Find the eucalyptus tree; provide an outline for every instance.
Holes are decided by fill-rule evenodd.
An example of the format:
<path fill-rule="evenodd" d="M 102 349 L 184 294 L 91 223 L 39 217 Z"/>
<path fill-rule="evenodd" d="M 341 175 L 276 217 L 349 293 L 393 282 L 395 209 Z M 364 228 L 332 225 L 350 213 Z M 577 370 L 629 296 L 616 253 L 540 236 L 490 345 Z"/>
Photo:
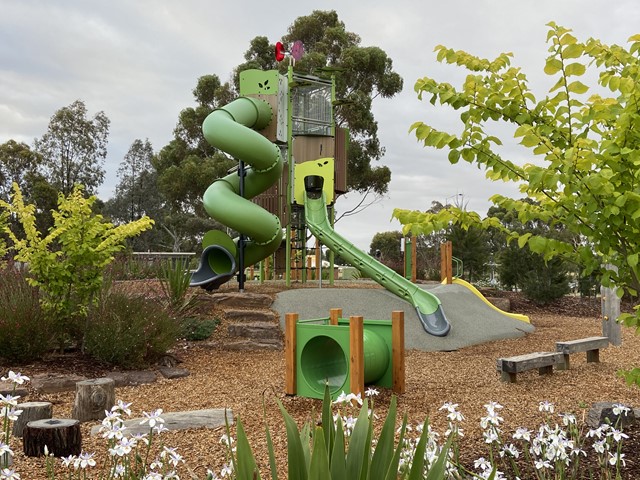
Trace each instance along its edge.
<path fill-rule="evenodd" d="M 76 100 L 71 105 L 61 108 L 51 118 L 46 133 L 34 143 L 35 151 L 42 157 L 42 165 L 45 176 L 51 184 L 66 196 L 72 192 L 76 184 L 84 185 L 84 191 L 89 195 L 94 194 L 103 181 L 105 173 L 103 166 L 107 153 L 108 138 L 110 121 L 106 115 L 101 111 L 95 114 L 92 118 L 88 118 L 87 108 L 82 100 Z"/>

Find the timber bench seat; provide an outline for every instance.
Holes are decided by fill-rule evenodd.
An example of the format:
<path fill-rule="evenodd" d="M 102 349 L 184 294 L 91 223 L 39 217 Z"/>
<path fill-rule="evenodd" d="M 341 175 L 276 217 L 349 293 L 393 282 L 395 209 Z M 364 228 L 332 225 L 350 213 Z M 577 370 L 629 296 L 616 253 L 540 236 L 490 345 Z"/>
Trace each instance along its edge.
<path fill-rule="evenodd" d="M 570 365 L 570 354 L 581 352 L 586 352 L 587 356 L 587 363 L 599 363 L 599 350 L 608 347 L 609 343 L 609 337 L 588 337 L 586 338 L 561 342 L 556 342 L 556 351 L 562 353 L 564 356 L 564 366 L 558 368 L 565 369 L 569 369 Z"/>
<path fill-rule="evenodd" d="M 498 370 L 501 374 L 502 381 L 512 383 L 516 383 L 516 377 L 518 373 L 534 369 L 538 369 L 540 375 L 545 374 L 552 374 L 554 365 L 559 367 L 564 366 L 564 355 L 559 352 L 535 352 L 522 355 L 504 358 L 498 358 L 497 363 Z"/>

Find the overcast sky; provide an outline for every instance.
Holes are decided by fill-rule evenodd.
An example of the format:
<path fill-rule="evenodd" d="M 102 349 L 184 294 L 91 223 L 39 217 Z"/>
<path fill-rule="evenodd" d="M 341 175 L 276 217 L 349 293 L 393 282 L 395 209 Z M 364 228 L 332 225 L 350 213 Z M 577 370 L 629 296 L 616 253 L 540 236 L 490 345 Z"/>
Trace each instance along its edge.
<path fill-rule="evenodd" d="M 339 222 L 336 229 L 366 251 L 375 232 L 401 229 L 399 222 L 390 220 L 393 207 L 426 210 L 434 200 L 446 203 L 462 197 L 470 209 L 486 214 L 491 194 L 500 193 L 517 196 L 516 187 L 484 180 L 484 172 L 469 164 L 449 165 L 446 154 L 421 147 L 407 129 L 418 119 L 445 128 L 457 128 L 456 113 L 418 101 L 412 87 L 419 77 L 428 76 L 455 84 L 462 73 L 454 67 L 437 64 L 433 48 L 440 44 L 489 58 L 508 51 L 516 55 L 512 65 L 523 67 L 536 94 L 543 94 L 553 83 L 541 73 L 547 52 L 545 23 L 552 21 L 572 29 L 581 40 L 594 36 L 608 43 L 625 44 L 629 36 L 640 32 L 640 2 L 629 0 L 450 0 L 443 2 L 424 0 L 365 1 L 329 0 L 321 2 L 283 0 L 276 2 L 209 0 L 58 0 L 0 0 L 0 144 L 12 139 L 30 144 L 44 134 L 53 112 L 79 98 L 85 102 L 90 115 L 103 110 L 111 121 L 105 183 L 99 191 L 103 200 L 111 196 L 117 181 L 116 170 L 134 139 L 150 139 L 156 152 L 170 141 L 180 110 L 194 104 L 191 92 L 199 76 L 214 73 L 227 81 L 233 68 L 241 62 L 251 39 L 262 34 L 275 43 L 297 17 L 310 14 L 314 9 L 336 10 L 348 30 L 361 35 L 363 46 L 376 45 L 387 52 L 404 81 L 404 91 L 393 99 L 376 99 L 373 110 L 379 123 L 379 136 L 387 152 L 381 163 L 390 166 L 392 177 L 388 197 L 362 213 Z M 338 200 L 337 211 L 345 211 L 360 199 L 354 194 Z M 523 152 L 514 149 L 511 159 L 524 162 Z"/>

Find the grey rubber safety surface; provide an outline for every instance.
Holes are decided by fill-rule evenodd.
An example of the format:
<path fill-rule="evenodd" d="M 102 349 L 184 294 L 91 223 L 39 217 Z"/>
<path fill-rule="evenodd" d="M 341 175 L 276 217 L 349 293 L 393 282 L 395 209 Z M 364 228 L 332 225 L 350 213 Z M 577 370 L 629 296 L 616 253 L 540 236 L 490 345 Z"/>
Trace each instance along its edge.
<path fill-rule="evenodd" d="M 531 324 L 514 319 L 491 308 L 468 289 L 459 285 L 442 285 L 435 284 L 422 286 L 440 299 L 446 316 L 451 324 L 451 332 L 445 337 L 435 337 L 425 332 L 413 307 L 407 302 L 384 289 L 368 289 L 332 288 L 325 286 L 317 288 L 292 289 L 279 293 L 271 308 L 280 313 L 280 323 L 284 328 L 284 317 L 286 313 L 297 313 L 300 320 L 309 319 L 328 318 L 330 308 L 342 308 L 344 317 L 360 315 L 367 319 L 391 319 L 391 315 L 394 310 L 404 310 L 405 326 L 405 348 L 426 351 L 450 351 L 473 345 L 500 339 L 520 337 L 535 329 Z"/>

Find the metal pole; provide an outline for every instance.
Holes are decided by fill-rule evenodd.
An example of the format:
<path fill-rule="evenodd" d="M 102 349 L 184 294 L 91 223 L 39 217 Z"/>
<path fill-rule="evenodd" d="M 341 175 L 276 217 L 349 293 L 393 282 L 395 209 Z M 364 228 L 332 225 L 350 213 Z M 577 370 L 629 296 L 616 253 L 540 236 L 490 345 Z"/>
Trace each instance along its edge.
<path fill-rule="evenodd" d="M 242 292 L 244 291 L 244 258 L 245 238 L 244 234 L 240 233 L 238 244 L 239 251 L 238 260 L 239 269 L 238 276 L 239 291 Z M 238 168 L 238 174 L 240 177 L 239 187 L 240 193 L 239 191 L 240 197 L 244 198 L 244 192 L 245 172 L 244 161 L 240 160 Z"/>

